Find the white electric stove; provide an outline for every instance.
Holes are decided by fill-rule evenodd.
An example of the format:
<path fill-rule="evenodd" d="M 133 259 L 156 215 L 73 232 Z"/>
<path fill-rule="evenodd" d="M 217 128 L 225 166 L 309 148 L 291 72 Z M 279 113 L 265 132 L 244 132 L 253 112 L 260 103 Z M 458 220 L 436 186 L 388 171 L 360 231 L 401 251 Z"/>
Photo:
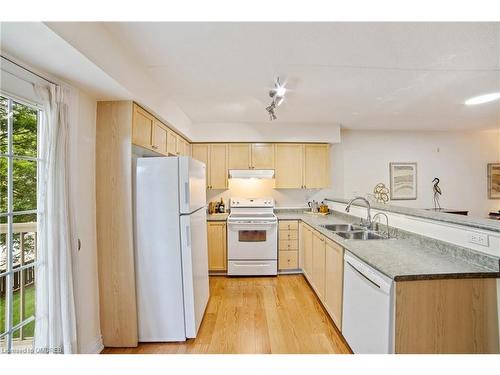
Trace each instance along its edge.
<path fill-rule="evenodd" d="M 230 204 L 231 212 L 227 220 L 228 226 L 228 275 L 240 276 L 277 275 L 278 233 L 278 221 L 274 211 L 274 200 L 271 198 L 231 198 Z"/>

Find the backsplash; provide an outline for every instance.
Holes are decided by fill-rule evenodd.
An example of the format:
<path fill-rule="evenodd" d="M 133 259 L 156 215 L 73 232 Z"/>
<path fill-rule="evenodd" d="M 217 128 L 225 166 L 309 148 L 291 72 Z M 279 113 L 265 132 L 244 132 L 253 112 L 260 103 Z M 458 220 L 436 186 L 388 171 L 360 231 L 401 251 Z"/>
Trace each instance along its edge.
<path fill-rule="evenodd" d="M 272 197 L 275 201 L 276 207 L 306 207 L 309 200 L 313 199 L 320 200 L 329 194 L 323 194 L 321 189 L 274 189 L 274 179 L 229 179 L 229 190 L 207 190 L 207 201 L 220 201 L 220 197 L 227 203 L 231 197 L 244 197 L 248 198 L 261 197 Z"/>

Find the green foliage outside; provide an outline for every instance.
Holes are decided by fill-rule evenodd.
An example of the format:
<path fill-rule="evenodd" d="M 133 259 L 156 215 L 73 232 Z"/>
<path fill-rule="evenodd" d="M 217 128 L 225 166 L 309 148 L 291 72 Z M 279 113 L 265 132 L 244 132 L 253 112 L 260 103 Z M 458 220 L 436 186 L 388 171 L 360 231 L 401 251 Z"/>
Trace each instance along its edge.
<path fill-rule="evenodd" d="M 13 101 L 12 109 L 13 123 L 12 141 L 13 165 L 13 212 L 33 210 L 37 208 L 37 162 L 33 160 L 24 160 L 15 156 L 30 157 L 37 157 L 37 120 L 38 114 L 36 109 Z M 8 154 L 8 99 L 0 96 L 0 154 L 4 155 Z M 8 209 L 7 187 L 8 181 L 8 158 L 0 155 L 0 213 L 6 213 Z M 34 314 L 35 310 L 35 287 L 31 285 L 25 289 L 24 302 L 25 310 L 23 320 Z M 35 237 L 32 233 L 24 236 L 24 256 L 27 261 L 35 259 L 36 248 Z M 5 330 L 5 276 L 0 281 L 0 304 L 0 333 Z M 0 272 L 6 270 L 7 250 L 7 235 L 3 229 L 0 235 Z M 20 233 L 13 233 L 13 257 L 14 267 L 19 264 L 20 256 Z M 17 290 L 14 294 L 13 304 L 14 326 L 21 321 L 20 312 L 20 294 Z M 36 214 L 14 215 L 14 225 L 18 223 L 36 222 Z M 30 322 L 24 329 L 25 337 L 33 337 L 34 322 Z M 0 219 L 0 225 L 7 223 L 7 217 L 3 216 Z M 14 338 L 19 338 L 19 332 L 14 334 Z"/>
<path fill-rule="evenodd" d="M 37 157 L 37 111 L 30 107 L 18 103 L 14 103 L 13 108 L 13 154 L 16 156 L 24 156 Z M 13 166 L 13 205 L 14 211 L 23 211 L 36 209 L 36 185 L 37 165 L 36 161 L 18 159 L 14 159 Z M 0 96 L 0 154 L 8 154 L 7 131 L 7 99 Z M 0 212 L 5 213 L 7 209 L 7 157 L 0 157 Z M 31 222 L 36 221 L 36 215 L 23 215 L 16 218 L 16 222 Z M 6 217 L 1 217 L 0 223 L 6 223 Z"/>
<path fill-rule="evenodd" d="M 35 286 L 30 286 L 25 288 L 24 292 L 25 296 L 24 303 L 24 315 L 23 320 L 35 314 Z M 14 325 L 18 324 L 20 321 L 20 291 L 14 293 L 13 297 L 14 303 L 13 307 Z M 0 296 L 0 332 L 4 332 L 5 322 L 5 296 Z M 34 333 L 34 322 L 29 322 L 23 329 L 25 338 L 33 337 Z M 19 338 L 19 331 L 14 333 L 14 338 Z"/>

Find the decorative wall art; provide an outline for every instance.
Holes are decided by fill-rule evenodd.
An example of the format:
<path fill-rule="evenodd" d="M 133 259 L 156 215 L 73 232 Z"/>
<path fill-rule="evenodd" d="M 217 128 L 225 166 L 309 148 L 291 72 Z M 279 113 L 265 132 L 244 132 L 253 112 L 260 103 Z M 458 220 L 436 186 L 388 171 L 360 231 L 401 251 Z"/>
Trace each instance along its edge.
<path fill-rule="evenodd" d="M 500 163 L 491 163 L 487 165 L 488 175 L 488 199 L 500 199 Z"/>
<path fill-rule="evenodd" d="M 439 201 L 442 194 L 442 191 L 440 187 L 439 188 L 440 179 L 437 177 L 435 177 L 432 182 L 433 184 L 433 191 L 434 195 L 433 196 L 434 206 L 434 210 L 441 210 L 440 202 Z"/>
<path fill-rule="evenodd" d="M 375 199 L 377 203 L 387 203 L 389 200 L 389 189 L 382 183 L 378 183 L 375 187 L 373 193 Z"/>
<path fill-rule="evenodd" d="M 390 162 L 390 196 L 391 200 L 417 200 L 417 163 Z"/>

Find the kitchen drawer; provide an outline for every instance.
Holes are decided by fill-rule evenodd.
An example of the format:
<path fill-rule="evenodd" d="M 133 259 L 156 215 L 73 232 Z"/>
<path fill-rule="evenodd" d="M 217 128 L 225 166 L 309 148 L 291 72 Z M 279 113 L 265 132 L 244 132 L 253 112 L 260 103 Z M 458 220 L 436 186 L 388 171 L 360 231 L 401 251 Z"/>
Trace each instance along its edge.
<path fill-rule="evenodd" d="M 298 251 L 280 251 L 279 254 L 279 269 L 282 270 L 294 269 L 298 269 Z"/>
<path fill-rule="evenodd" d="M 279 235 L 279 239 L 282 240 L 297 240 L 298 238 L 298 231 L 290 230 L 280 230 Z"/>
<path fill-rule="evenodd" d="M 285 250 L 298 250 L 298 240 L 286 240 L 280 239 L 279 242 L 279 249 L 280 251 Z"/>
<path fill-rule="evenodd" d="M 298 221 L 294 220 L 280 220 L 279 223 L 279 230 L 289 230 L 298 231 Z"/>

